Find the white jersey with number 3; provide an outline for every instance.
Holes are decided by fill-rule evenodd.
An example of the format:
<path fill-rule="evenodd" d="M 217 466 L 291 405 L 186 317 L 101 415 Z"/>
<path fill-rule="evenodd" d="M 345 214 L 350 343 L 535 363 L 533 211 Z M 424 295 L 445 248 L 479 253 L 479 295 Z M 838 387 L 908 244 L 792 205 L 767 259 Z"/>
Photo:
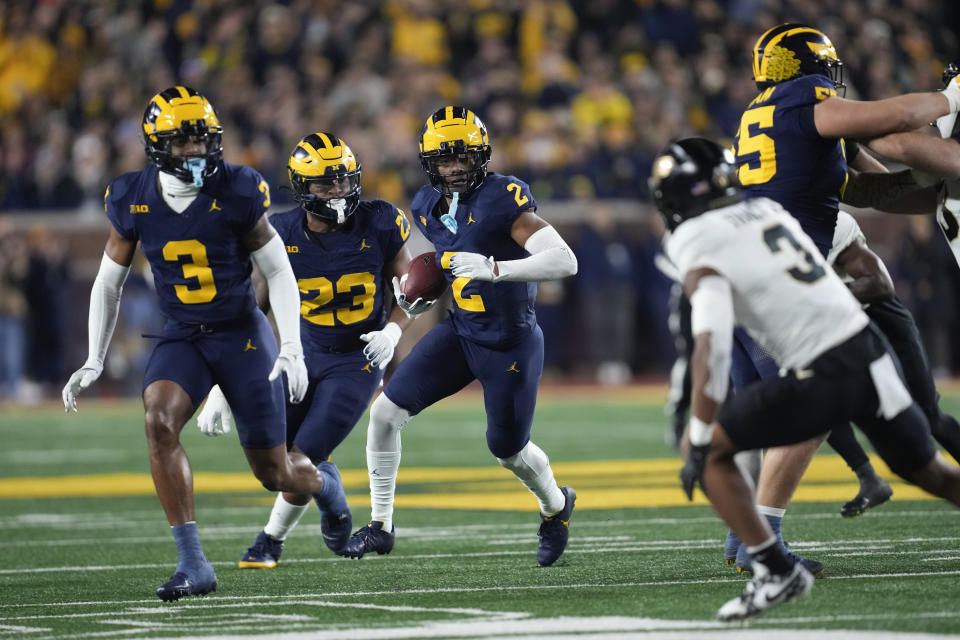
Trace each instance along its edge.
<path fill-rule="evenodd" d="M 791 215 L 777 203 L 765 198 L 756 198 L 727 207 L 711 211 L 683 222 L 666 241 L 667 254 L 678 268 L 682 278 L 697 268 L 711 268 L 729 280 L 733 295 L 735 322 L 741 326 L 785 368 L 802 368 L 827 350 L 843 342 L 864 328 L 870 322 L 856 300 L 825 261 L 814 244 Z"/>

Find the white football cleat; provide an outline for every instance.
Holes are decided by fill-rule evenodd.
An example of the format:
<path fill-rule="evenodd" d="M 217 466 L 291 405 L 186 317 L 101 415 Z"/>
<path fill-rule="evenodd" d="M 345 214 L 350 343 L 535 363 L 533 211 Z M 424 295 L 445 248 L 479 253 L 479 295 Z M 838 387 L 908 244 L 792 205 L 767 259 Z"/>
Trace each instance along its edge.
<path fill-rule="evenodd" d="M 757 562 L 753 563 L 754 576 L 747 584 L 742 593 L 722 606 L 718 611 L 717 619 L 724 622 L 741 620 L 756 616 L 777 605 L 807 596 L 812 588 L 815 577 L 798 561 L 789 573 L 779 575 L 771 574 L 769 568 Z"/>

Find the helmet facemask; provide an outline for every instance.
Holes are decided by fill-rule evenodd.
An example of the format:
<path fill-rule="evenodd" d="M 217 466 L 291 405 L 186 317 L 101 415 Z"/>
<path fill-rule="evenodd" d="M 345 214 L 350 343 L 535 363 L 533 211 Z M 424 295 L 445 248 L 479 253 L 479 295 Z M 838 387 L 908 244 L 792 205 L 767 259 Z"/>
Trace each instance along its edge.
<path fill-rule="evenodd" d="M 459 193 L 461 198 L 466 198 L 482 183 L 486 176 L 486 167 L 489 160 L 489 149 L 468 148 L 459 140 L 447 150 L 442 150 L 432 153 L 421 154 L 420 158 L 422 167 L 429 177 L 431 185 L 446 197 L 452 197 L 453 193 Z M 449 170 L 445 165 L 451 164 L 454 159 L 460 160 L 465 168 L 458 170 Z"/>
<path fill-rule="evenodd" d="M 361 169 L 358 165 L 356 170 L 335 173 L 327 176 L 309 177 L 291 173 L 291 180 L 294 190 L 294 199 L 306 212 L 331 225 L 342 225 L 354 213 L 359 204 L 361 189 Z M 311 185 L 318 185 L 320 193 L 315 193 L 316 189 L 311 189 Z"/>
<path fill-rule="evenodd" d="M 349 146 L 334 134 L 329 132 L 317 132 L 300 140 L 288 160 L 288 174 L 296 202 L 309 214 L 324 222 L 336 226 L 343 225 L 358 207 L 361 193 L 361 167 Z"/>

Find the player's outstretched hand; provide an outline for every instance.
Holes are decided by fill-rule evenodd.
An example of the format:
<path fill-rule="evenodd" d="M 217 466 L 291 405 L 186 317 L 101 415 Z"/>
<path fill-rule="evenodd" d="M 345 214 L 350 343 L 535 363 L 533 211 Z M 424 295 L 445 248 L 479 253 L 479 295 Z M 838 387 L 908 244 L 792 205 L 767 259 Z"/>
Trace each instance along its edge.
<path fill-rule="evenodd" d="M 693 501 L 693 494 L 696 484 L 699 484 L 702 490 L 706 493 L 703 482 L 703 475 L 710 446 L 708 445 L 692 445 L 690 451 L 686 458 L 685 463 L 680 472 L 680 477 L 683 489 L 689 500 Z"/>
<path fill-rule="evenodd" d="M 382 330 L 366 333 L 359 336 L 362 341 L 369 343 L 363 348 L 363 353 L 372 366 L 382 369 L 386 368 L 393 356 L 402 332 L 400 326 L 393 322 L 389 322 Z"/>
<path fill-rule="evenodd" d="M 308 376 L 303 355 L 299 353 L 287 352 L 282 349 L 268 377 L 269 382 L 277 379 L 282 372 L 286 373 L 289 393 L 289 399 L 292 404 L 297 404 L 301 402 L 306 393 L 308 385 Z"/>
<path fill-rule="evenodd" d="M 464 277 L 476 280 L 487 281 L 495 281 L 495 261 L 493 257 L 485 257 L 481 254 L 468 252 L 456 252 L 450 259 L 451 272 L 456 277 Z"/>
<path fill-rule="evenodd" d="M 426 300 L 422 298 L 418 298 L 413 301 L 408 301 L 405 295 L 401 291 L 402 285 L 407 276 L 405 273 L 401 279 L 394 275 L 392 281 L 395 298 L 399 307 L 411 318 L 427 311 L 436 303 L 436 300 Z"/>
<path fill-rule="evenodd" d="M 211 436 L 218 436 L 230 432 L 233 425 L 233 419 L 232 412 L 218 384 L 211 388 L 203 408 L 198 415 L 197 422 L 199 428 L 204 435 Z"/>
<path fill-rule="evenodd" d="M 102 366 L 97 368 L 89 367 L 85 366 L 72 374 L 62 392 L 62 398 L 64 403 L 65 413 L 71 409 L 77 413 L 76 396 L 83 390 L 89 387 L 92 383 L 98 379 L 102 372 Z"/>

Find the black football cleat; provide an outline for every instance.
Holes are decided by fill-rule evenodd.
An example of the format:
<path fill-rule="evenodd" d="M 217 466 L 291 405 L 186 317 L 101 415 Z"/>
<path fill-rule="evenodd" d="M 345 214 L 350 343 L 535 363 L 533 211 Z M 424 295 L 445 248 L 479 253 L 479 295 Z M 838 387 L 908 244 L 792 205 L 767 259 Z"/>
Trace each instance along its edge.
<path fill-rule="evenodd" d="M 271 569 L 276 567 L 279 561 L 283 547 L 283 542 L 274 538 L 267 534 L 262 530 L 258 535 L 253 544 L 243 555 L 241 559 L 238 563 L 238 567 L 242 569 Z"/>
<path fill-rule="evenodd" d="M 841 516 L 848 518 L 857 517 L 871 508 L 875 507 L 890 500 L 893 494 L 893 490 L 887 482 L 881 478 L 877 477 L 874 481 L 871 481 L 862 485 L 858 494 L 850 501 L 844 504 L 841 508 Z"/>
<path fill-rule="evenodd" d="M 565 497 L 565 504 L 563 509 L 552 516 L 545 516 L 541 513 L 541 525 L 538 532 L 539 541 L 538 543 L 537 558 L 539 565 L 544 567 L 552 565 L 563 553 L 567 544 L 569 536 L 569 525 L 576 498 L 576 493 L 572 487 L 567 486 L 560 488 Z"/>
<path fill-rule="evenodd" d="M 393 548 L 395 540 L 395 527 L 389 532 L 383 531 L 383 523 L 379 521 L 372 521 L 365 526 L 358 530 L 349 538 L 341 555 L 352 558 L 362 558 L 365 553 L 376 551 L 378 555 L 389 554 Z"/>
<path fill-rule="evenodd" d="M 217 591 L 217 581 L 211 565 L 210 568 L 210 579 L 206 581 L 196 581 L 192 580 L 183 572 L 177 571 L 171 579 L 161 585 L 156 592 L 158 597 L 163 601 L 168 602 L 175 601 L 185 596 L 198 596 Z"/>
<path fill-rule="evenodd" d="M 825 565 L 821 562 L 800 556 L 792 552 L 784 542 L 785 554 L 789 557 L 793 558 L 795 564 L 800 564 L 810 574 L 816 578 L 822 578 L 825 572 Z M 738 551 L 735 562 L 738 573 L 753 573 L 753 563 L 750 555 L 746 550 L 746 545 L 741 545 L 740 550 Z"/>

